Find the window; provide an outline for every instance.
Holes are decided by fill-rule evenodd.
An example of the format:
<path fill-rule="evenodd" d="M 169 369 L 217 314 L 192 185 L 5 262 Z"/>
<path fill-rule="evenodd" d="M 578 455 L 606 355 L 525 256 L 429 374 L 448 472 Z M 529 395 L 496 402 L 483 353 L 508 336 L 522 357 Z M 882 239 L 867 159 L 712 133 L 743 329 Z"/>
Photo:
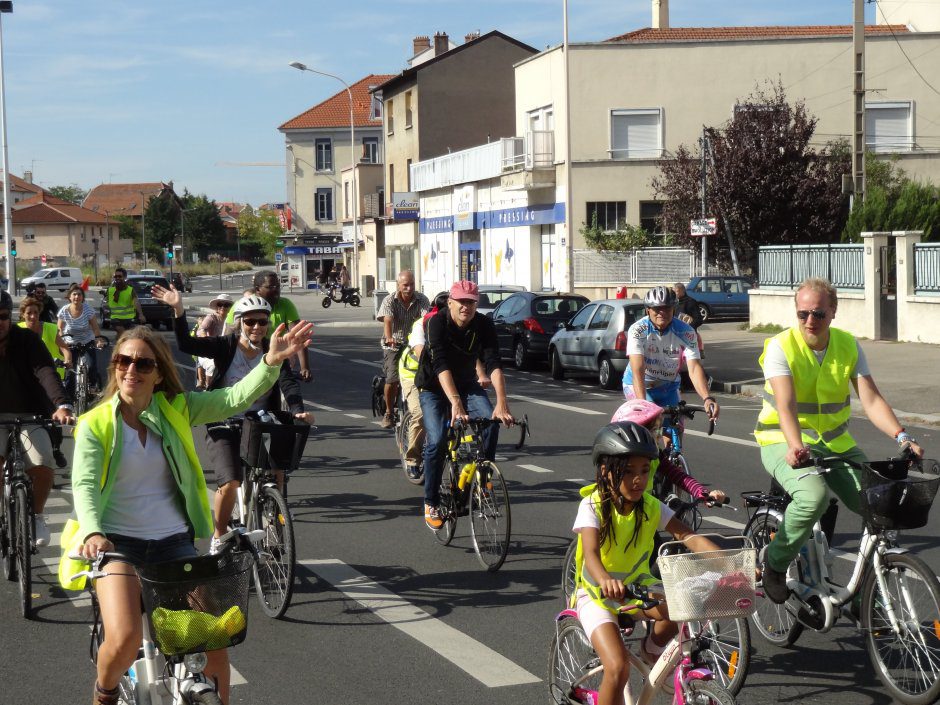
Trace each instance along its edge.
<path fill-rule="evenodd" d="M 390 99 L 386 101 L 385 107 L 386 109 L 387 129 L 387 133 L 390 135 L 394 133 L 394 123 L 393 100 Z"/>
<path fill-rule="evenodd" d="M 587 216 L 586 223 L 589 227 L 593 226 L 595 215 L 597 219 L 597 226 L 606 231 L 616 230 L 618 226 L 626 221 L 626 201 L 621 201 L 617 202 L 587 202 Z"/>
<path fill-rule="evenodd" d="M 407 191 L 410 192 L 412 187 L 411 186 L 411 173 L 412 159 L 408 158 L 406 162 L 406 169 Z"/>
<path fill-rule="evenodd" d="M 83 225 L 80 232 L 80 238 L 81 242 L 86 240 L 86 235 L 85 228 Z"/>
<path fill-rule="evenodd" d="M 362 163 L 377 164 L 379 163 L 379 156 L 378 137 L 364 137 L 362 141 Z"/>
<path fill-rule="evenodd" d="M 332 149 L 332 140 L 329 138 L 317 138 L 315 141 L 316 163 L 316 171 L 330 172 L 333 170 Z"/>
<path fill-rule="evenodd" d="M 722 293 L 722 284 L 720 278 L 702 278 L 696 285 L 694 291 L 701 293 Z"/>
<path fill-rule="evenodd" d="M 30 227 L 25 227 L 23 234 L 23 240 L 26 242 L 35 242 L 35 233 L 34 228 Z M 2 234 L 0 234 L 0 239 L 2 239 Z"/>
<path fill-rule="evenodd" d="M 913 125 L 913 103 L 909 101 L 894 101 L 865 103 L 865 120 L 866 146 L 873 152 L 891 152 L 910 151 L 914 148 Z"/>
<path fill-rule="evenodd" d="M 612 306 L 606 305 L 600 305 L 597 313 L 591 321 L 589 328 L 591 330 L 606 330 L 613 315 L 614 310 Z"/>
<path fill-rule="evenodd" d="M 316 190 L 315 201 L 316 220 L 319 222 L 331 222 L 334 220 L 333 215 L 333 197 L 331 188 L 319 188 Z"/>
<path fill-rule="evenodd" d="M 112 227 L 109 225 L 107 229 L 108 231 L 108 241 L 113 240 L 113 236 Z"/>
<path fill-rule="evenodd" d="M 350 182 L 344 182 L 343 186 L 344 188 L 344 219 L 347 219 L 351 217 L 350 190 Z"/>
<path fill-rule="evenodd" d="M 413 109 L 412 92 L 408 90 L 405 94 L 405 128 L 408 129 L 412 127 L 413 123 Z"/>
<path fill-rule="evenodd" d="M 381 121 L 382 117 L 382 102 L 379 96 L 370 92 L 377 87 L 373 85 L 369 87 L 371 98 L 370 120 Z"/>
<path fill-rule="evenodd" d="M 527 112 L 527 119 L 528 129 L 531 131 L 549 131 L 553 130 L 553 106 L 546 106 Z"/>
<path fill-rule="evenodd" d="M 647 159 L 662 157 L 662 110 L 658 108 L 653 109 L 619 109 L 611 111 L 611 140 L 610 155 L 612 159 Z"/>
<path fill-rule="evenodd" d="M 664 232 L 661 220 L 663 206 L 663 202 L 640 202 L 640 226 L 649 233 L 661 234 Z"/>
<path fill-rule="evenodd" d="M 395 190 L 394 165 L 389 163 L 388 178 L 387 182 L 388 184 L 388 194 L 394 194 Z M 394 198 L 394 196 L 391 197 Z"/>
<path fill-rule="evenodd" d="M 584 330 L 590 317 L 593 313 L 595 309 L 595 305 L 590 305 L 579 311 L 568 323 L 567 330 L 576 331 Z"/>

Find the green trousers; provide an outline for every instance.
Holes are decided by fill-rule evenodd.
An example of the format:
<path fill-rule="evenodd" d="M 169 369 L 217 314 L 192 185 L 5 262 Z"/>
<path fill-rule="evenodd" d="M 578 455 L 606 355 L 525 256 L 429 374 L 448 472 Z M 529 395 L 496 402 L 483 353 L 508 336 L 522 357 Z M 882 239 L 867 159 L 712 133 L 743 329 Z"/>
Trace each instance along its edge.
<path fill-rule="evenodd" d="M 860 486 L 858 471 L 847 465 L 834 467 L 829 473 L 819 476 L 812 475 L 799 479 L 800 475 L 812 471 L 813 467 L 796 469 L 789 466 L 786 461 L 787 444 L 781 443 L 761 447 L 761 459 L 766 470 L 785 490 L 793 499 L 786 509 L 783 523 L 767 548 L 767 561 L 772 569 L 783 572 L 810 536 L 814 524 L 824 513 L 828 505 L 827 488 L 831 490 L 852 511 L 858 515 Z M 835 453 L 820 442 L 809 447 L 815 457 L 839 455 L 855 462 L 864 462 L 868 459 L 859 448 L 855 447 L 844 453 Z"/>

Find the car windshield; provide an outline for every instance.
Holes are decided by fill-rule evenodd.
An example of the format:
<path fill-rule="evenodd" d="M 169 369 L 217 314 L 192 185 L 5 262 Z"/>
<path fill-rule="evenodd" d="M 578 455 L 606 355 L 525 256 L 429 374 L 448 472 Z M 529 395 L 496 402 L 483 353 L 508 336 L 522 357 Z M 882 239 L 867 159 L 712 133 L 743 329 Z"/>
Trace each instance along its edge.
<path fill-rule="evenodd" d="M 586 299 L 571 297 L 540 297 L 533 300 L 532 305 L 532 310 L 535 315 L 544 316 L 555 318 L 566 319 L 579 310 L 587 303 Z"/>
<path fill-rule="evenodd" d="M 146 297 L 150 297 L 150 293 L 153 286 L 157 284 L 165 288 L 168 288 L 168 283 L 165 278 L 155 277 L 150 278 L 143 278 L 131 280 L 130 283 L 138 294 L 139 296 Z"/>
<path fill-rule="evenodd" d="M 35 277 L 42 278 L 48 276 L 53 270 L 49 269 L 40 269 L 30 276 Z"/>
<path fill-rule="evenodd" d="M 483 296 L 485 296 L 489 303 L 490 308 L 499 305 L 503 301 L 513 294 L 518 292 L 507 290 L 480 290 L 481 297 L 481 301 Z"/>

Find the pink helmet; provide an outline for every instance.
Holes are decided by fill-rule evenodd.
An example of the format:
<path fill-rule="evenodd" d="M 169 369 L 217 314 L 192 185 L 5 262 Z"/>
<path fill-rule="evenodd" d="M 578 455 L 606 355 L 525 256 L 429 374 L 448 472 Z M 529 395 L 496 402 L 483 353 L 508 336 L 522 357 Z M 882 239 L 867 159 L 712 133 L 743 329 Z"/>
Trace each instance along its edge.
<path fill-rule="evenodd" d="M 635 422 L 647 428 L 654 426 L 660 419 L 663 411 L 661 407 L 654 403 L 645 400 L 637 399 L 632 399 L 625 402 L 616 410 L 611 419 L 611 423 L 622 422 Z"/>

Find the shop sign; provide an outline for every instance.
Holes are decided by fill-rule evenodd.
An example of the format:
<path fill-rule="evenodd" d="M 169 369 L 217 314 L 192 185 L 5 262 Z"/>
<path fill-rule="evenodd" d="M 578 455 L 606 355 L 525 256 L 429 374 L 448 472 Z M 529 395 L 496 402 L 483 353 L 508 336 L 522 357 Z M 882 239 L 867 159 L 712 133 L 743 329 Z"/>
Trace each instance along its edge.
<path fill-rule="evenodd" d="M 392 217 L 396 220 L 418 220 L 420 211 L 418 194 L 415 192 L 393 192 Z"/>
<path fill-rule="evenodd" d="M 475 228 L 474 220 L 475 210 L 475 197 L 476 193 L 474 184 L 465 184 L 467 185 L 455 188 L 453 194 L 454 230 L 457 231 L 470 230 Z"/>

